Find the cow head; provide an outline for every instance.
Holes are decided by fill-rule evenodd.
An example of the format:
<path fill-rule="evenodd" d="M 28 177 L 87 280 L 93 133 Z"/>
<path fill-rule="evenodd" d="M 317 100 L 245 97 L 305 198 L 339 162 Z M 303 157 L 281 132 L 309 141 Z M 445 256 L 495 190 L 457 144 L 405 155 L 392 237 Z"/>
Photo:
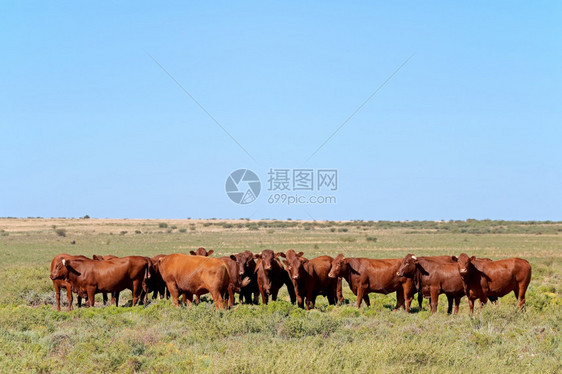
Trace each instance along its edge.
<path fill-rule="evenodd" d="M 271 250 L 267 249 L 262 251 L 262 253 L 254 255 L 255 258 L 257 258 L 266 273 L 276 266 L 281 266 L 280 262 L 279 262 L 278 258 L 281 257 L 285 258 L 287 256 L 282 252 L 278 252 L 276 253 Z"/>
<path fill-rule="evenodd" d="M 291 249 L 286 253 L 286 259 L 284 262 L 287 267 L 286 268 L 289 274 L 292 279 L 297 280 L 304 274 L 305 270 L 303 266 L 308 260 L 302 257 L 304 253 L 302 252 L 297 253 Z"/>
<path fill-rule="evenodd" d="M 190 254 L 193 255 L 204 256 L 206 257 L 212 255 L 214 252 L 214 250 L 207 251 L 205 248 L 201 247 L 196 250 L 198 251 L 190 251 Z"/>
<path fill-rule="evenodd" d="M 67 279 L 70 272 L 72 271 L 77 272 L 73 269 L 72 265 L 72 261 L 69 259 L 65 257 L 61 257 L 59 262 L 58 260 L 51 271 L 50 277 L 52 280 L 61 279 Z"/>
<path fill-rule="evenodd" d="M 256 263 L 254 259 L 254 254 L 247 250 L 245 251 L 234 255 L 237 266 L 238 271 L 240 276 L 253 274 L 256 268 Z"/>
<path fill-rule="evenodd" d="M 345 258 L 343 254 L 338 254 L 334 260 L 332 261 L 330 271 L 328 275 L 331 278 L 336 278 L 343 277 L 347 271 L 349 266 L 348 261 L 349 260 Z"/>
<path fill-rule="evenodd" d="M 401 277 L 402 276 L 411 277 L 414 275 L 418 261 L 417 257 L 415 255 L 411 254 L 407 254 L 401 262 L 397 272 L 396 275 Z"/>
<path fill-rule="evenodd" d="M 476 257 L 474 256 L 470 257 L 466 254 L 465 253 L 461 253 L 458 258 L 454 256 L 452 256 L 452 260 L 458 263 L 458 267 L 460 275 L 464 277 L 464 276 L 468 276 L 472 271 L 472 270 L 476 268 Z"/>

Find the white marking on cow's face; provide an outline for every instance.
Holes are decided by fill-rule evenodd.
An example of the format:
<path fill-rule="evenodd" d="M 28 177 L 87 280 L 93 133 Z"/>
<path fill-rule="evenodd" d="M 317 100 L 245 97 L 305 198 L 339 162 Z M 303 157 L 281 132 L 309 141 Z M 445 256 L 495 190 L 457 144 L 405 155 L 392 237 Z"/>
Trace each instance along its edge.
<path fill-rule="evenodd" d="M 66 260 L 64 259 L 62 259 L 62 262 L 63 266 L 66 266 Z"/>

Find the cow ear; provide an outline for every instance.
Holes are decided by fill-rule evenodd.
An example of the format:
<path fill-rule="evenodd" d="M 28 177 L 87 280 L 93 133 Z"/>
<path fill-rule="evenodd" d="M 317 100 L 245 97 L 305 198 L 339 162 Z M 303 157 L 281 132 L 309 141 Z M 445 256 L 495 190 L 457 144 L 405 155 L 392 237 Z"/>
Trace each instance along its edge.
<path fill-rule="evenodd" d="M 96 260 L 100 261 L 98 260 L 103 260 L 103 257 L 98 255 L 96 255 L 94 254 L 92 258 L 94 259 L 92 260 Z"/>
<path fill-rule="evenodd" d="M 275 255 L 276 258 L 281 257 L 286 258 L 286 257 L 285 253 L 281 252 L 277 252 Z"/>
<path fill-rule="evenodd" d="M 484 273 L 484 265 L 485 263 L 481 261 L 471 261 L 471 262 L 474 267 L 475 268 L 482 273 Z"/>
<path fill-rule="evenodd" d="M 261 263 L 261 257 L 259 257 L 257 262 L 256 265 L 254 272 L 255 273 L 257 273 L 260 265 Z"/>
<path fill-rule="evenodd" d="M 302 251 L 298 253 L 297 256 L 298 257 L 302 257 L 304 254 Z"/>
<path fill-rule="evenodd" d="M 67 268 L 72 268 L 71 260 L 63 259 L 62 262 L 63 266 L 65 266 Z"/>
<path fill-rule="evenodd" d="M 262 257 L 260 253 L 256 253 L 258 254 L 254 254 L 253 257 L 256 259 L 261 259 L 261 257 Z"/>
<path fill-rule="evenodd" d="M 471 256 L 470 260 L 473 261 L 477 260 L 476 259 L 476 257 L 475 256 Z"/>
<path fill-rule="evenodd" d="M 235 256 L 234 255 L 230 255 L 230 259 L 234 260 L 235 262 L 237 260 Z"/>
<path fill-rule="evenodd" d="M 208 254 L 206 255 L 211 256 L 214 252 L 214 250 L 212 249 L 206 253 Z"/>
<path fill-rule="evenodd" d="M 458 262 L 458 258 L 455 256 L 451 256 L 452 261 L 457 262 Z"/>
<path fill-rule="evenodd" d="M 191 256 L 192 255 L 196 255 L 197 254 L 193 251 L 190 251 Z"/>

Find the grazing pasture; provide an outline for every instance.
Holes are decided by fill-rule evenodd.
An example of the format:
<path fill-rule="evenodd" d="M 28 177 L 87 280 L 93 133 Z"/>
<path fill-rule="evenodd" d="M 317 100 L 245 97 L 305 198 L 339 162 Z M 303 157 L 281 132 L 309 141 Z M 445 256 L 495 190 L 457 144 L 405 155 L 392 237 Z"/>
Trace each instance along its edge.
<path fill-rule="evenodd" d="M 198 372 L 221 373 L 256 372 L 448 372 L 455 371 L 560 373 L 562 369 L 562 223 L 550 222 L 468 221 L 430 222 L 332 222 L 220 220 L 5 219 L 0 220 L 0 372 L 77 372 Z M 264 249 L 303 251 L 306 258 L 343 253 L 346 257 L 401 258 L 408 253 L 424 256 L 467 254 L 494 259 L 522 257 L 532 265 L 532 279 L 526 295 L 526 312 L 518 312 L 517 301 L 512 293 L 481 309 L 476 305 L 474 317 L 469 314 L 466 297 L 462 298 L 459 315 L 447 315 L 446 295 L 440 296 L 437 314 L 431 315 L 427 299 L 421 311 L 414 300 L 411 313 L 391 312 L 396 302 L 395 294 L 370 294 L 371 306 L 356 310 L 356 300 L 347 283 L 343 282 L 344 306 L 331 306 L 325 297 L 319 296 L 314 310 L 307 311 L 290 304 L 286 288 L 282 288 L 279 301 L 263 305 L 237 305 L 229 311 L 215 310 L 208 294 L 198 306 L 175 308 L 170 300 L 157 300 L 146 306 L 122 307 L 131 303 L 131 291 L 121 292 L 120 307 L 102 306 L 101 295 L 97 295 L 95 308 L 55 311 L 55 295 L 49 275 L 50 261 L 59 253 L 126 256 L 131 255 L 153 256 L 162 253 L 187 253 L 200 247 L 214 250 L 213 258 L 249 250 L 257 254 Z M 67 303 L 64 290 L 60 301 Z"/>

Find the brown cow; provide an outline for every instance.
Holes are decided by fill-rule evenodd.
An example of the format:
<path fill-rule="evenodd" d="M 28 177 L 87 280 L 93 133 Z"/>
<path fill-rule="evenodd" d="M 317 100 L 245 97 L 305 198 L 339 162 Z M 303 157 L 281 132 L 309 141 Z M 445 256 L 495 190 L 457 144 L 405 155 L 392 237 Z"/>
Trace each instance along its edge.
<path fill-rule="evenodd" d="M 290 297 L 291 303 L 295 304 L 296 298 L 294 287 L 289 275 L 278 258 L 285 255 L 281 252 L 274 253 L 272 250 L 266 249 L 259 254 L 255 254 L 253 257 L 257 259 L 256 270 L 258 287 L 264 304 L 268 304 L 270 294 L 273 301 L 277 301 L 278 292 L 283 285 L 286 285 Z"/>
<path fill-rule="evenodd" d="M 258 304 L 259 290 L 256 272 L 256 263 L 254 259 L 254 254 L 250 251 L 245 251 L 234 255 L 238 266 L 239 275 L 242 279 L 246 277 L 250 279 L 249 284 L 241 288 L 239 302 L 249 304 Z"/>
<path fill-rule="evenodd" d="M 207 257 L 213 254 L 214 252 L 214 250 L 207 251 L 205 248 L 201 247 L 194 251 L 190 251 L 190 254 L 194 256 L 202 256 Z M 195 295 L 195 300 L 196 304 L 199 304 L 200 300 L 200 297 L 197 295 Z M 186 303 L 186 295 L 184 295 L 183 300 L 184 303 Z"/>
<path fill-rule="evenodd" d="M 73 310 L 73 305 L 72 286 L 70 282 L 64 279 L 52 279 L 53 284 L 55 291 L 57 307 L 57 311 L 61 311 L 60 304 L 60 289 L 65 288 L 67 293 L 68 311 Z M 52 273 L 57 264 L 63 260 L 61 259 L 68 259 L 73 257 L 86 258 L 85 256 L 74 256 L 67 254 L 59 254 L 52 260 L 50 269 Z M 78 307 L 81 307 L 82 297 L 87 298 L 87 294 L 81 293 L 77 290 L 74 291 L 78 293 Z"/>
<path fill-rule="evenodd" d="M 400 276 L 404 276 L 414 281 L 416 289 L 423 294 L 423 297 L 430 298 L 431 314 L 435 313 L 437 309 L 439 294 L 443 293 L 447 296 L 448 302 L 448 313 L 452 313 L 452 303 L 454 299 L 455 305 L 454 313 L 457 315 L 461 298 L 464 296 L 464 288 L 455 263 L 450 261 L 450 263 L 438 260 L 434 260 L 429 257 L 417 257 L 408 253 L 402 261 L 396 275 Z"/>
<path fill-rule="evenodd" d="M 151 276 L 150 280 L 147 284 L 148 292 L 153 292 L 152 298 L 153 300 L 159 297 L 160 299 L 164 298 L 169 298 L 170 294 L 166 287 L 166 284 L 163 279 L 160 273 L 159 268 L 159 260 L 167 255 L 162 254 L 151 257 Z"/>
<path fill-rule="evenodd" d="M 473 313 L 474 305 L 474 300 L 480 299 L 481 305 L 488 299 L 492 300 L 492 297 L 501 297 L 513 291 L 519 302 L 518 304 L 520 309 L 524 309 L 526 291 L 531 279 L 532 268 L 528 261 L 520 258 L 513 258 L 495 261 L 482 261 L 474 256 L 470 257 L 463 252 L 458 258 L 452 255 L 452 259 L 458 263 L 458 271 L 462 280 L 463 285 L 469 301 L 470 312 Z"/>
<path fill-rule="evenodd" d="M 55 266 L 50 276 L 52 280 L 59 279 L 64 279 L 68 281 L 72 284 L 72 288 L 88 293 L 88 299 L 87 306 L 94 306 L 95 300 L 95 293 L 104 292 L 119 292 L 125 289 L 130 289 L 132 292 L 132 302 L 134 307 L 138 301 L 142 290 L 146 290 L 146 282 L 150 275 L 150 264 L 147 258 L 139 256 L 129 256 L 110 260 L 98 261 L 86 258 L 78 258 L 62 259 Z M 114 302 L 118 307 L 118 296 Z"/>
<path fill-rule="evenodd" d="M 231 307 L 234 306 L 234 292 L 241 293 L 242 288 L 246 286 L 250 283 L 250 278 L 246 277 L 243 278 L 244 269 L 240 267 L 234 254 L 229 256 L 225 256 L 218 258 L 226 264 L 229 270 L 230 280 L 228 291 L 229 306 Z"/>
<path fill-rule="evenodd" d="M 442 263 L 452 263 L 454 262 L 451 257 L 452 256 L 446 255 L 442 255 L 438 256 L 419 256 L 416 258 L 423 258 Z M 420 310 L 422 309 L 423 299 L 423 294 L 420 290 L 416 290 L 418 293 L 418 305 Z M 448 300 L 449 304 L 448 308 L 452 310 L 452 307 L 453 299 L 449 299 L 451 300 Z M 429 298 L 430 304 L 431 302 L 431 298 Z"/>
<path fill-rule="evenodd" d="M 176 306 L 179 306 L 179 297 L 182 293 L 190 305 L 194 295 L 199 296 L 203 294 L 210 293 L 217 309 L 222 308 L 226 309 L 228 306 L 223 299 L 223 295 L 228 292 L 230 281 L 229 269 L 224 262 L 219 259 L 215 258 L 200 256 L 194 256 L 182 254 L 172 254 L 159 259 L 159 269 Z"/>
<path fill-rule="evenodd" d="M 100 255 L 96 255 L 94 254 L 92 258 L 93 258 L 93 260 L 101 261 L 114 259 L 119 257 L 113 255 L 106 255 L 104 256 Z M 103 304 L 106 305 L 108 300 L 106 291 L 102 293 Z M 117 295 L 111 294 L 111 304 L 115 303 L 116 297 L 118 300 L 119 296 Z"/>
<path fill-rule="evenodd" d="M 297 303 L 300 308 L 304 308 L 305 301 L 307 310 L 314 308 L 316 298 L 319 294 L 326 296 L 330 305 L 335 305 L 337 300 L 337 294 L 338 278 L 331 278 L 327 275 L 329 274 L 333 258 L 329 256 L 320 256 L 310 260 L 303 257 L 303 252 L 298 253 L 291 249 L 282 257 L 286 257 L 285 264 L 294 286 L 296 295 Z"/>
<path fill-rule="evenodd" d="M 352 258 L 345 258 L 343 254 L 338 254 L 336 258 L 332 261 L 329 277 L 333 278 L 340 277 L 345 278 L 352 291 L 357 297 L 357 307 L 360 308 L 363 299 L 368 306 L 370 306 L 369 292 L 373 292 L 385 294 L 396 292 L 397 302 L 394 310 L 398 310 L 401 307 L 409 312 L 414 292 L 414 285 L 412 280 L 402 276 L 397 276 L 397 271 L 400 265 L 401 259 L 384 259 Z"/>
<path fill-rule="evenodd" d="M 214 252 L 214 250 L 207 251 L 205 248 L 201 247 L 196 250 L 198 251 L 190 251 L 190 254 L 192 255 L 205 256 L 203 257 L 211 256 Z"/>

